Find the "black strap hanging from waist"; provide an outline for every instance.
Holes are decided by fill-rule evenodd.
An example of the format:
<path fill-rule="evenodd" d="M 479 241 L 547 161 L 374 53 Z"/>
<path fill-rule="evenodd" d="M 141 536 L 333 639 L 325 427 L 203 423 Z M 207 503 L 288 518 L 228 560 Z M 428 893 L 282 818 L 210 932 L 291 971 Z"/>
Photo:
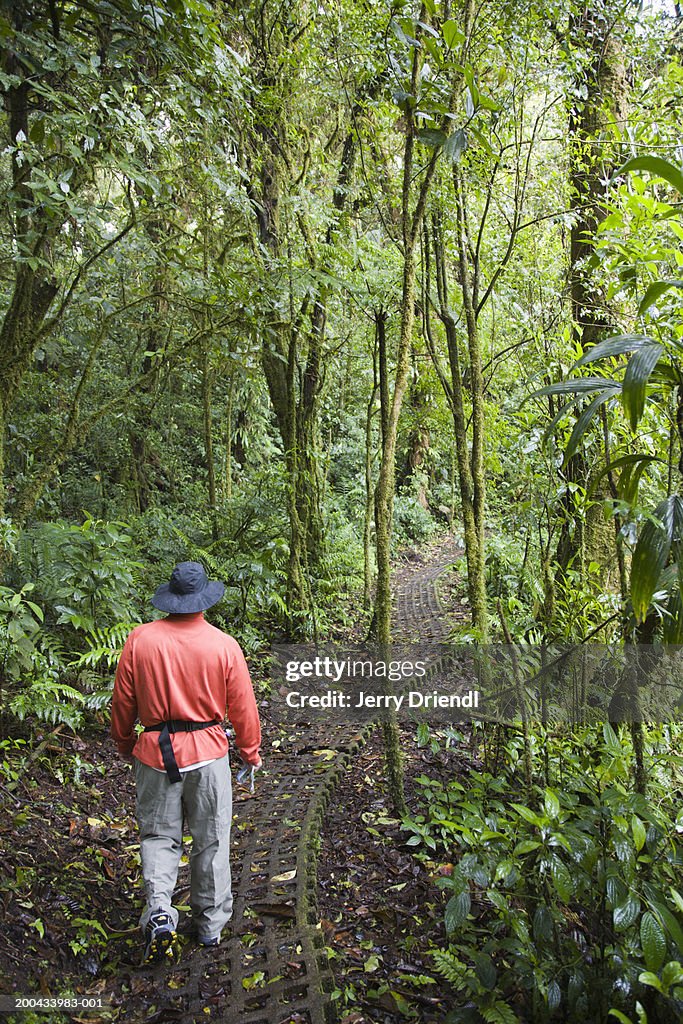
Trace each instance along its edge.
<path fill-rule="evenodd" d="M 160 732 L 159 743 L 164 765 L 170 782 L 175 783 L 183 781 L 175 757 L 170 737 L 170 733 L 181 732 L 191 732 L 205 729 L 218 724 L 215 720 L 204 722 L 200 722 L 177 720 L 171 720 L 145 727 L 144 732 Z"/>

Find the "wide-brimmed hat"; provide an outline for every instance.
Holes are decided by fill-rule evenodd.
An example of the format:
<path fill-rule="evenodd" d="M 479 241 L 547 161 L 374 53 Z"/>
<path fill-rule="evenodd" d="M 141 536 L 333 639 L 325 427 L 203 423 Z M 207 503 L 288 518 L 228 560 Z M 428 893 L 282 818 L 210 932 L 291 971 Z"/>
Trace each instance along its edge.
<path fill-rule="evenodd" d="M 221 582 L 208 580 L 204 567 L 199 562 L 181 562 L 175 566 L 169 582 L 158 587 L 150 602 L 157 608 L 173 614 L 184 614 L 202 611 L 212 606 L 224 595 L 225 585 Z"/>

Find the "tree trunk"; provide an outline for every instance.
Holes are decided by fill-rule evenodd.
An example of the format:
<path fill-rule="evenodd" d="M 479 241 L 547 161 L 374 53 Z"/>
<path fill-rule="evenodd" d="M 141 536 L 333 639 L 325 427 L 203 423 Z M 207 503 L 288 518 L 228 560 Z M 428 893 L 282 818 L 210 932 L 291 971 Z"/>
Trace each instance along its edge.
<path fill-rule="evenodd" d="M 479 630 L 482 638 L 486 635 L 487 618 L 483 546 L 483 479 L 479 479 L 478 502 L 475 498 L 474 453 L 470 457 L 467 421 L 464 400 L 465 392 L 459 339 L 455 321 L 450 310 L 448 298 L 448 278 L 443 236 L 439 222 L 434 217 L 432 235 L 440 319 L 445 330 L 451 384 L 445 389 L 453 418 L 456 456 L 463 522 L 463 527 L 468 574 L 468 592 L 472 625 Z M 474 352 L 479 352 L 476 322 L 474 326 L 475 339 Z M 479 436 L 479 465 L 481 474 L 482 440 Z M 479 357 L 478 381 L 481 387 L 481 362 Z M 428 260 L 431 246 L 426 245 Z M 481 523 L 477 516 L 478 509 L 482 516 Z M 483 434 L 480 419 L 477 425 Z"/>
<path fill-rule="evenodd" d="M 468 579 L 473 576 L 470 588 L 470 599 L 472 603 L 472 620 L 482 642 L 486 642 L 488 635 L 488 617 L 485 572 L 485 482 L 484 449 L 485 440 L 484 387 L 480 338 L 478 324 L 478 264 L 472 268 L 471 278 L 468 254 L 470 247 L 464 191 L 459 171 L 454 167 L 453 179 L 456 202 L 457 249 L 457 276 L 461 292 L 466 324 L 468 343 L 472 430 L 471 467 L 472 507 L 474 538 L 474 564 L 471 568 L 468 559 Z"/>
<path fill-rule="evenodd" d="M 395 488 L 395 458 L 399 417 L 407 385 L 409 365 L 409 354 L 414 322 L 416 273 L 414 243 L 414 238 L 411 247 L 406 250 L 404 260 L 400 332 L 393 391 L 386 427 L 386 434 L 382 439 L 382 455 L 377 490 L 376 510 L 377 554 L 376 618 L 378 639 L 381 645 L 389 645 L 391 638 L 391 567 L 390 562 L 393 507 Z"/>
<path fill-rule="evenodd" d="M 610 118 L 621 120 L 626 114 L 627 80 L 619 41 L 614 32 L 614 18 L 605 0 L 576 10 L 570 17 L 569 42 L 572 51 L 585 54 L 586 61 L 578 75 L 569 113 L 570 203 L 572 214 L 569 283 L 574 342 L 584 350 L 596 343 L 611 321 L 605 295 L 598 290 L 590 264 L 595 248 L 596 231 L 607 213 L 604 203 L 605 184 L 609 176 L 610 154 L 608 144 L 601 141 Z M 564 501 L 564 515 L 555 555 L 557 583 L 561 583 L 570 565 L 581 568 L 585 539 L 583 517 L 575 513 L 573 496 L 568 487 Z M 578 452 L 568 460 L 564 475 L 567 482 L 585 485 L 590 471 L 582 452 Z M 582 89 L 586 99 L 578 98 Z"/>
<path fill-rule="evenodd" d="M 367 406 L 365 428 L 365 502 L 363 539 L 364 561 L 364 608 L 370 608 L 372 604 L 372 538 L 373 500 L 372 461 L 373 460 L 372 423 L 378 387 L 377 376 L 377 364 L 376 357 L 373 361 L 374 365 L 373 384 Z"/>
<path fill-rule="evenodd" d="M 42 325 L 57 291 L 57 286 L 43 279 L 26 264 L 17 264 L 15 271 L 14 284 L 8 307 L 0 329 L 0 391 L 2 407 L 2 434 L 0 438 L 0 445 L 3 449 L 1 462 L 3 473 L 0 483 L 0 518 L 6 515 L 6 498 L 4 474 L 5 464 L 5 436 L 9 413 L 22 380 L 30 365 L 37 338 L 37 332 Z"/>
<path fill-rule="evenodd" d="M 404 112 L 405 132 L 401 202 L 402 251 L 403 265 L 400 327 L 392 393 L 388 414 L 383 421 L 381 460 L 376 496 L 377 579 L 375 612 L 378 638 L 382 650 L 388 650 L 391 638 L 391 567 L 390 560 L 393 507 L 395 488 L 395 462 L 398 425 L 407 385 L 415 312 L 416 290 L 416 243 L 420 233 L 439 154 L 436 148 L 422 172 L 414 172 L 414 150 L 419 128 L 412 108 L 408 106 Z M 401 752 L 396 721 L 391 719 L 383 723 L 388 789 L 395 812 L 400 816 L 406 812 Z M 416 45 L 412 50 L 411 95 L 417 96 L 422 67 L 422 49 Z M 473 8 L 472 0 L 467 1 L 464 14 L 465 39 L 469 38 Z M 451 120 L 444 118 L 442 128 L 445 134 L 452 130 Z M 420 11 L 422 20 L 428 17 L 424 4 Z M 422 29 L 418 24 L 415 35 L 420 36 Z"/>
<path fill-rule="evenodd" d="M 208 348 L 208 340 L 204 337 L 201 342 L 201 369 L 203 422 L 207 476 L 207 487 L 212 536 L 214 542 L 218 540 L 219 535 L 217 509 L 216 475 L 213 442 L 212 387 L 212 376 Z"/>

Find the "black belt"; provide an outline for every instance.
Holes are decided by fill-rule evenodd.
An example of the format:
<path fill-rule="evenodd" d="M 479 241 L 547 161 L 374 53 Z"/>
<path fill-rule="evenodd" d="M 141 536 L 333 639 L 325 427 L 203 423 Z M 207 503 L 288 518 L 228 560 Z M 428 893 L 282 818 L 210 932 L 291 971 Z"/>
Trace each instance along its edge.
<path fill-rule="evenodd" d="M 221 723 L 214 720 L 206 722 L 201 722 L 178 720 L 170 720 L 165 722 L 145 727 L 144 732 L 152 732 L 156 731 L 160 732 L 159 743 L 164 764 L 170 783 L 177 783 L 182 781 L 181 775 L 175 757 L 170 737 L 170 733 L 181 732 L 191 732 L 205 729 Z"/>

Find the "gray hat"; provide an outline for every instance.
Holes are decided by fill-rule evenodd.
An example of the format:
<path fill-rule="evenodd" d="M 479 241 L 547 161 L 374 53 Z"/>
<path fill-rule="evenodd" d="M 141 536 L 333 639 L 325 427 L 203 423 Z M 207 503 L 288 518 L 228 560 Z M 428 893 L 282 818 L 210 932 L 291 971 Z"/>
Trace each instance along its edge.
<path fill-rule="evenodd" d="M 220 600 L 224 593 L 225 587 L 223 583 L 209 580 L 203 567 L 199 562 L 181 562 L 175 566 L 169 582 L 158 587 L 150 602 L 158 609 L 174 614 L 185 614 L 197 612 L 207 609 Z"/>

